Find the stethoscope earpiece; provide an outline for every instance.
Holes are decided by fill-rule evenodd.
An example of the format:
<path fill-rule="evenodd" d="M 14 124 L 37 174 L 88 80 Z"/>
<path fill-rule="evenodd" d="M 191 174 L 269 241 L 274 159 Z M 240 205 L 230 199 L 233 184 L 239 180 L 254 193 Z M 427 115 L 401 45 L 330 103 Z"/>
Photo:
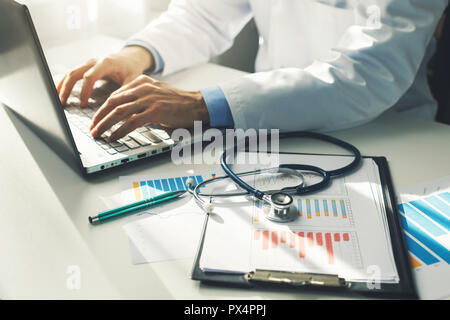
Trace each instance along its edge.
<path fill-rule="evenodd" d="M 203 199 L 199 197 L 197 191 L 198 187 L 195 182 L 192 178 L 188 178 L 185 183 L 187 187 L 187 191 L 192 194 L 192 195 L 197 202 L 207 214 L 212 214 L 214 210 L 214 206 L 211 202 L 207 202 L 203 200 Z"/>

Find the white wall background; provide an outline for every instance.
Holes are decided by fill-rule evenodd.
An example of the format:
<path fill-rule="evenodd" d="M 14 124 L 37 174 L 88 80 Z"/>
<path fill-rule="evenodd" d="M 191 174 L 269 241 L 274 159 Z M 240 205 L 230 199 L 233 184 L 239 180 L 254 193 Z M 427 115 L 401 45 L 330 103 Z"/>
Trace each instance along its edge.
<path fill-rule="evenodd" d="M 100 33 L 124 39 L 145 26 L 152 19 L 153 19 L 166 9 L 170 0 L 23 0 L 19 2 L 26 4 L 29 8 L 39 36 L 44 47 L 53 46 L 65 43 L 71 41 L 92 36 L 93 33 Z"/>
<path fill-rule="evenodd" d="M 126 39 L 134 33 L 145 27 L 150 20 L 154 19 L 167 9 L 170 0 L 22 0 L 18 2 L 26 4 L 30 11 L 41 42 L 44 49 L 91 37 L 95 34 L 102 34 L 122 39 Z M 250 23 L 237 39 L 234 48 L 219 57 L 212 59 L 217 63 L 247 71 L 253 71 L 254 59 L 257 46 L 256 29 L 253 23 Z"/>

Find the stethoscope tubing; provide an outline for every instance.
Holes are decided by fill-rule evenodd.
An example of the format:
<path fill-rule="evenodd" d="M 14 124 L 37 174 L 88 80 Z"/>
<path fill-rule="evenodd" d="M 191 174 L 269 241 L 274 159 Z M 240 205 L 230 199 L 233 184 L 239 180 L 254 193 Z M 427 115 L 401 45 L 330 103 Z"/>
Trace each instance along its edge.
<path fill-rule="evenodd" d="M 200 188 L 209 184 L 213 183 L 230 178 L 229 176 L 225 175 L 205 180 L 195 186 L 193 191 L 194 191 L 196 195 L 206 197 L 229 197 L 244 196 L 249 194 L 248 191 L 244 191 L 224 193 L 204 193 L 200 192 Z M 297 171 L 287 168 L 281 167 L 262 169 L 260 169 L 246 172 L 236 173 L 237 176 L 241 177 L 267 173 L 276 172 L 283 172 L 283 169 L 285 169 L 295 173 L 295 175 L 301 179 L 301 183 L 294 187 L 287 187 L 282 189 L 284 192 L 296 194 L 298 185 L 304 185 L 304 178 L 302 174 Z M 279 190 L 267 190 L 263 193 L 269 194 L 281 191 Z"/>
<path fill-rule="evenodd" d="M 280 139 L 297 137 L 310 138 L 327 142 L 341 147 L 353 153 L 353 159 L 349 164 L 337 169 L 331 170 L 328 171 L 318 167 L 310 165 L 294 164 L 285 164 L 280 165 L 280 168 L 288 168 L 296 170 L 300 170 L 314 172 L 322 176 L 322 180 L 320 182 L 307 186 L 297 186 L 296 190 L 298 194 L 303 194 L 318 191 L 326 187 L 329 183 L 332 177 L 349 173 L 355 169 L 358 166 L 362 159 L 360 151 L 354 146 L 344 141 L 324 134 L 314 132 L 302 131 L 298 131 L 296 132 L 287 132 L 279 134 Z M 228 151 L 232 149 L 234 150 L 233 154 L 237 153 L 238 143 L 233 148 L 225 149 L 220 159 L 221 166 L 227 176 L 238 186 L 252 195 L 259 199 L 263 199 L 265 193 L 249 185 L 231 170 L 227 162 Z M 245 151 L 247 151 L 247 144 L 245 144 Z"/>

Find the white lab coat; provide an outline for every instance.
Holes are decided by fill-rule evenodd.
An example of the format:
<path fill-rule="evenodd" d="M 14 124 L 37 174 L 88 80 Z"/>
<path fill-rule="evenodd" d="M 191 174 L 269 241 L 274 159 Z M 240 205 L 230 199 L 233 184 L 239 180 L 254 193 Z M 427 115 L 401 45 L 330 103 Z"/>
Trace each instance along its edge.
<path fill-rule="evenodd" d="M 278 128 L 284 131 L 303 130 L 329 131 L 351 127 L 368 122 L 390 109 L 432 119 L 436 111 L 436 104 L 427 86 L 425 65 L 434 49 L 433 34 L 437 24 L 449 0 L 172 0 L 168 10 L 131 39 L 145 41 L 158 50 L 165 63 L 163 74 L 169 74 L 191 65 L 207 61 L 210 57 L 220 54 L 232 46 L 234 38 L 250 19 L 254 17 L 260 36 L 260 46 L 256 62 L 256 73 L 219 85 L 228 100 L 236 128 Z"/>

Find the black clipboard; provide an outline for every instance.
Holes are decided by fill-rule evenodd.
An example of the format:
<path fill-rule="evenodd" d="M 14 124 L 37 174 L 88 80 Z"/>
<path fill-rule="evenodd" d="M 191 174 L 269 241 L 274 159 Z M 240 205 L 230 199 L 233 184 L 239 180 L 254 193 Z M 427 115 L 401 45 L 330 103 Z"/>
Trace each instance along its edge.
<path fill-rule="evenodd" d="M 343 293 L 358 293 L 369 296 L 388 298 L 417 299 L 417 294 L 413 276 L 407 247 L 398 214 L 394 189 L 387 161 L 385 157 L 362 157 L 373 159 L 378 166 L 384 201 L 386 209 L 386 213 L 394 258 L 399 277 L 399 283 L 380 283 L 379 287 L 375 286 L 368 286 L 366 282 L 348 282 L 336 277 L 316 274 L 299 274 L 278 272 L 264 271 L 253 277 L 248 274 L 235 274 L 215 272 L 206 272 L 200 269 L 200 260 L 203 248 L 204 238 L 210 215 L 206 215 L 199 245 L 191 274 L 191 279 L 200 281 L 204 284 L 233 287 L 248 288 L 263 287 L 296 288 L 300 290 L 308 289 L 322 291 L 333 291 Z M 286 277 L 293 276 L 290 283 L 283 281 Z M 274 278 L 281 281 L 272 281 Z M 268 281 L 270 276 L 272 280 Z"/>

